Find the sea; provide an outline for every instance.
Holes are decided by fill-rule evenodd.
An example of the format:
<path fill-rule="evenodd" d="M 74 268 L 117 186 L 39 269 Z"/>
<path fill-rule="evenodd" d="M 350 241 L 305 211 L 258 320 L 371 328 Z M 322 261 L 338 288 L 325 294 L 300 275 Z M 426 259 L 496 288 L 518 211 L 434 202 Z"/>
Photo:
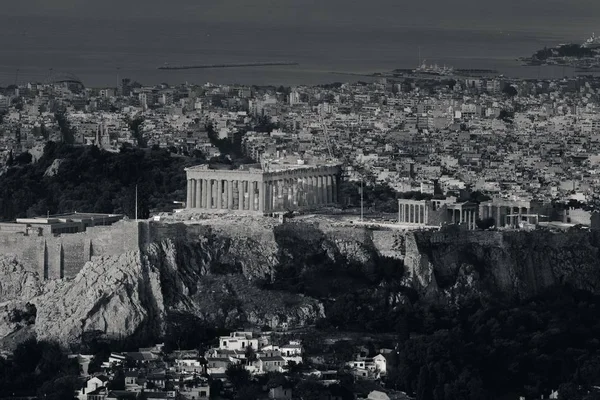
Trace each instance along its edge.
<path fill-rule="evenodd" d="M 119 79 L 128 78 L 147 85 L 165 83 L 284 85 L 291 86 L 362 80 L 358 75 L 417 67 L 420 61 L 466 69 L 493 69 L 508 77 L 537 78 L 558 78 L 575 74 L 574 69 L 559 67 L 525 67 L 516 58 L 530 55 L 538 49 L 569 42 L 581 43 L 600 27 L 600 2 L 593 0 L 506 0 L 502 2 L 483 0 L 417 0 L 409 2 L 404 0 L 254 0 L 103 0 L 20 0 L 7 6 L 0 15 L 0 87 L 32 81 L 45 82 L 65 76 L 78 78 L 88 87 L 115 86 Z M 253 62 L 294 62 L 299 65 L 189 70 L 158 70 L 163 65 L 190 65 Z"/>

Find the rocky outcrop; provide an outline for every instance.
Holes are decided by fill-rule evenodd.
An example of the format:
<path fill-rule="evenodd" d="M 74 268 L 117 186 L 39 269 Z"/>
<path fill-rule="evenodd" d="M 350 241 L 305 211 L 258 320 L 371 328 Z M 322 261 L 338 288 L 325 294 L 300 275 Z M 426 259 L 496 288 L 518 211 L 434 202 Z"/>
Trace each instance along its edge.
<path fill-rule="evenodd" d="M 266 289 L 276 287 L 277 279 L 295 279 L 299 276 L 321 276 L 322 271 L 347 270 L 351 276 L 375 276 L 382 273 L 395 276 L 398 287 L 388 294 L 392 304 L 404 302 L 403 290 L 409 287 L 432 301 L 456 302 L 471 296 L 517 299 L 528 297 L 556 284 L 567 283 L 577 288 L 594 292 L 600 291 L 599 234 L 590 231 L 548 232 L 468 232 L 456 230 L 406 233 L 379 231 L 297 221 L 288 223 L 256 226 L 233 221 L 213 225 L 157 224 L 148 228 L 143 248 L 107 257 L 94 257 L 73 279 L 42 282 L 34 273 L 27 272 L 14 258 L 0 260 L 0 336 L 13 336 L 16 331 L 32 331 L 40 338 L 56 339 L 67 345 L 77 345 L 88 333 L 117 338 L 158 339 L 168 331 L 174 316 L 190 316 L 210 326 L 235 328 L 247 324 L 276 327 L 307 325 L 326 315 L 321 301 L 302 295 Z"/>
<path fill-rule="evenodd" d="M 151 335 L 161 332 L 161 325 L 164 320 L 165 310 L 160 281 L 160 271 L 153 266 L 143 263 L 139 252 L 130 252 L 118 256 L 98 258 L 86 264 L 74 280 L 68 281 L 51 281 L 45 286 L 42 294 L 30 300 L 38 308 L 35 327 L 38 338 L 51 338 L 60 340 L 64 344 L 71 344 L 79 342 L 84 332 L 99 332 L 111 338 Z"/>
<path fill-rule="evenodd" d="M 407 235 L 405 264 L 413 286 L 430 298 L 456 301 L 474 295 L 509 300 L 519 300 L 533 296 L 554 285 L 567 284 L 575 288 L 596 293 L 600 290 L 600 235 L 596 232 L 577 230 L 556 233 L 542 230 L 527 232 L 508 231 L 504 232 L 463 231 L 450 229 L 442 232 L 415 232 Z"/>
<path fill-rule="evenodd" d="M 58 174 L 60 167 L 60 166 L 64 160 L 62 159 L 54 159 L 52 163 L 46 170 L 44 174 L 45 177 L 52 177 Z"/>
<path fill-rule="evenodd" d="M 52 338 L 66 345 L 77 345 L 87 334 L 112 338 L 158 339 L 166 332 L 172 315 L 190 315 L 211 325 L 233 328 L 246 324 L 267 325 L 273 328 L 311 324 L 325 316 L 323 304 L 307 296 L 260 288 L 274 279 L 278 268 L 287 267 L 297 260 L 309 267 L 317 260 L 360 265 L 370 270 L 374 267 L 377 253 L 367 235 L 344 240 L 344 234 L 326 233 L 309 224 L 290 224 L 289 226 L 250 232 L 241 238 L 236 227 L 168 227 L 182 232 L 173 236 L 153 234 L 163 239 L 152 241 L 142 249 L 113 256 L 93 257 L 73 279 L 40 281 L 35 274 L 26 272 L 15 260 L 0 265 L 0 275 L 9 277 L 3 283 L 0 299 L 6 307 L 0 311 L 1 336 L 9 335 L 26 326 L 9 323 L 11 314 L 28 303 L 35 307 L 36 314 L 31 328 L 38 338 Z"/>
<path fill-rule="evenodd" d="M 0 260 L 0 303 L 14 300 L 27 299 L 35 296 L 41 291 L 41 283 L 37 274 L 31 272 L 22 265 L 15 258 L 1 257 Z"/>

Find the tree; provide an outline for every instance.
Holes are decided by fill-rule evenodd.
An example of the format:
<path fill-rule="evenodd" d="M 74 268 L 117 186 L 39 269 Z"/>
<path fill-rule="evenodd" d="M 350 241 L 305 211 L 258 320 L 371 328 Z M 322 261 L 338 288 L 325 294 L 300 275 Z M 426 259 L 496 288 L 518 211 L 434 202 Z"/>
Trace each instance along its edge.
<path fill-rule="evenodd" d="M 226 373 L 227 377 L 232 384 L 236 389 L 248 385 L 250 381 L 250 374 L 248 370 L 246 370 L 244 366 L 240 364 L 231 364 L 226 368 Z"/>
<path fill-rule="evenodd" d="M 502 90 L 503 93 L 510 97 L 513 97 L 517 95 L 518 93 L 517 89 L 513 86 L 507 83 L 508 84 L 505 84 Z"/>
<path fill-rule="evenodd" d="M 77 385 L 77 376 L 64 376 L 53 380 L 47 381 L 38 389 L 37 394 L 38 398 L 48 400 L 73 400 L 77 398 L 74 395 Z"/>
<path fill-rule="evenodd" d="M 28 152 L 24 152 L 15 157 L 14 159 L 14 163 L 18 165 L 24 165 L 29 164 L 31 163 L 33 158 L 31 154 Z"/>
<path fill-rule="evenodd" d="M 418 381 L 417 396 L 417 400 L 433 400 L 432 388 L 429 377 L 429 372 L 427 366 L 422 366 L 419 373 Z"/>
<path fill-rule="evenodd" d="M 487 218 L 481 219 L 477 219 L 476 222 L 477 227 L 482 230 L 485 230 L 495 226 L 496 223 L 494 218 L 489 217 Z"/>
<path fill-rule="evenodd" d="M 144 137 L 141 127 L 145 120 L 144 116 L 138 116 L 133 119 L 129 121 L 129 128 L 131 132 L 133 137 L 135 138 L 137 142 L 139 147 L 143 148 L 147 146 L 147 138 Z"/>
<path fill-rule="evenodd" d="M 223 390 L 223 382 L 219 379 L 212 379 L 210 382 L 210 397 L 213 398 L 220 398 L 220 394 Z"/>
<path fill-rule="evenodd" d="M 118 368 L 115 372 L 115 374 L 113 378 L 109 383 L 107 386 L 109 390 L 124 390 L 125 388 L 125 375 L 123 369 L 124 368 Z M 149 384 L 151 383 L 153 382 L 149 382 Z"/>
<path fill-rule="evenodd" d="M 63 143 L 71 145 L 75 143 L 75 133 L 68 120 L 64 111 L 57 111 L 55 114 L 55 119 L 58 123 L 62 138 Z"/>
<path fill-rule="evenodd" d="M 250 344 L 245 350 L 245 355 L 246 361 L 248 365 L 256 361 L 257 357 L 256 353 L 252 346 Z"/>

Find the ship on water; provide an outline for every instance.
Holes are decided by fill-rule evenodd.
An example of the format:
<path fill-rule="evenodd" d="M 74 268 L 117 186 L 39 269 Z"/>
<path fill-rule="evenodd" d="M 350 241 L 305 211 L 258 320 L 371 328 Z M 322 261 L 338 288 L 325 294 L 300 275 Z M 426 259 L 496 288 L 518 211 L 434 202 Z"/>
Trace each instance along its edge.
<path fill-rule="evenodd" d="M 596 37 L 594 33 L 592 33 L 592 36 L 585 41 L 581 46 L 587 48 L 592 49 L 599 49 L 600 47 L 600 37 Z"/>
<path fill-rule="evenodd" d="M 426 60 L 423 60 L 420 66 L 413 70 L 414 73 L 424 74 L 437 75 L 452 75 L 455 71 L 453 67 L 441 66 L 436 65 L 438 64 L 430 65 L 426 64 Z"/>

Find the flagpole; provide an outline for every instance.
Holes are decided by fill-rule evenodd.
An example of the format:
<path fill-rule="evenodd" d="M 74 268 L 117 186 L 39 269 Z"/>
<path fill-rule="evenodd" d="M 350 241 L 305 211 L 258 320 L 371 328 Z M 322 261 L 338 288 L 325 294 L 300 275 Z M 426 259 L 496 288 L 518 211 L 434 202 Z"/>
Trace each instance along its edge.
<path fill-rule="evenodd" d="M 135 189 L 135 219 L 137 222 L 138 218 L 138 188 L 136 184 Z"/>

